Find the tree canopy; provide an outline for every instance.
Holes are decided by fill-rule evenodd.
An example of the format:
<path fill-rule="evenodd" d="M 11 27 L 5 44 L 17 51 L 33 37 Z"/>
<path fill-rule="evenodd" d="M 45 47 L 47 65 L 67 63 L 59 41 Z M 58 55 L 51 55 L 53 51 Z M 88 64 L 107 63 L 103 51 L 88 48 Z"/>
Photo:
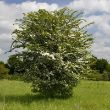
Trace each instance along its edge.
<path fill-rule="evenodd" d="M 107 60 L 105 59 L 98 59 L 96 63 L 96 69 L 99 70 L 100 73 L 103 73 L 104 71 L 104 69 L 105 71 L 108 64 Z"/>
<path fill-rule="evenodd" d="M 9 70 L 9 74 L 13 74 L 20 73 L 24 72 L 23 65 L 23 63 L 20 59 L 20 58 L 15 55 L 11 55 L 7 61 L 7 67 L 8 67 L 10 71 Z"/>
<path fill-rule="evenodd" d="M 13 41 L 11 50 L 21 48 L 21 49 L 22 50 L 15 55 L 20 58 L 24 65 L 23 68 L 25 68 L 25 72 L 26 76 L 31 79 L 33 87 L 33 91 L 41 93 L 42 95 L 49 96 L 71 96 L 73 87 L 76 85 L 80 75 L 87 71 L 89 67 L 88 65 L 90 57 L 91 57 L 90 53 L 88 51 L 93 41 L 90 34 L 88 33 L 86 27 L 89 25 L 81 26 L 84 24 L 85 20 L 81 19 L 81 13 L 77 11 L 71 10 L 67 8 L 62 9 L 50 12 L 42 9 L 38 10 L 40 11 L 31 12 L 24 14 L 24 15 L 23 19 L 18 20 L 19 28 L 14 30 L 13 35 Z"/>

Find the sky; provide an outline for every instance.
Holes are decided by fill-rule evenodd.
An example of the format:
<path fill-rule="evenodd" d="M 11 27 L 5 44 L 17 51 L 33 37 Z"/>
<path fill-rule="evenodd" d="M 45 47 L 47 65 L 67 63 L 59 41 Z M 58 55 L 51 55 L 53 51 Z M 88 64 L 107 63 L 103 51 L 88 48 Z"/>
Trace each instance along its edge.
<path fill-rule="evenodd" d="M 14 53 L 9 53 L 5 54 L 10 48 L 10 46 L 12 42 L 12 36 L 11 34 L 16 27 L 16 26 L 12 25 L 15 23 L 15 19 L 22 18 L 23 16 L 22 12 L 23 13 L 26 13 L 32 11 L 37 11 L 40 9 L 45 9 L 49 11 L 54 11 L 54 10 L 62 8 L 66 6 L 67 7 L 71 9 L 83 11 L 84 13 L 83 18 L 84 18 L 89 22 L 90 22 L 94 21 L 95 23 L 88 28 L 89 32 L 93 34 L 94 42 L 91 48 L 91 53 L 95 56 L 99 58 L 106 58 L 109 62 L 110 60 L 110 0 L 36 0 L 0 0 L 0 60 L 5 61 L 7 60 L 9 55 L 13 54 Z"/>

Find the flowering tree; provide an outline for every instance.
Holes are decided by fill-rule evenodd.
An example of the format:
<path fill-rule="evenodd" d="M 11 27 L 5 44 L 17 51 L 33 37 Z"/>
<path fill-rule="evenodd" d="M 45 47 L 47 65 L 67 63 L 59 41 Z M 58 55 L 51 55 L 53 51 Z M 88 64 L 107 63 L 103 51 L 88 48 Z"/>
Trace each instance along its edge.
<path fill-rule="evenodd" d="M 80 14 L 79 12 L 65 8 L 55 11 L 49 12 L 45 10 L 40 10 L 36 12 L 32 12 L 25 14 L 24 15 L 23 19 L 19 20 L 19 29 L 14 30 L 13 34 L 13 38 L 14 40 L 12 44 L 12 49 L 22 48 L 22 51 L 15 55 L 18 57 L 22 60 L 24 64 L 23 68 L 25 68 L 25 74 L 32 82 L 33 92 L 38 92 L 45 96 L 57 97 L 62 96 L 71 96 L 73 87 L 76 85 L 79 78 L 80 74 L 83 74 L 88 68 L 88 60 L 90 56 L 90 53 L 86 50 L 91 47 L 92 42 L 92 39 L 85 28 L 87 25 L 83 27 L 81 27 L 81 26 L 85 20 L 81 19 Z"/>

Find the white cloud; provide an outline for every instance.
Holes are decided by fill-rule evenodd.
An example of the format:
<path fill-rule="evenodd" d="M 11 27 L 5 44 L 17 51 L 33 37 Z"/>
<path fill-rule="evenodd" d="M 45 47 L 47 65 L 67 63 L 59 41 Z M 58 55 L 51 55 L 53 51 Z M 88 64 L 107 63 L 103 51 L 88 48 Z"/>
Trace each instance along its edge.
<path fill-rule="evenodd" d="M 11 36 L 12 31 L 16 28 L 13 24 L 14 24 L 16 19 L 22 18 L 24 12 L 25 13 L 32 11 L 36 11 L 40 9 L 45 9 L 49 11 L 54 11 L 52 10 L 58 9 L 59 6 L 58 5 L 53 3 L 54 4 L 42 3 L 38 3 L 34 1 L 33 2 L 31 1 L 26 1 L 18 4 L 12 3 L 14 4 L 8 4 L 3 1 L 0 1 L 0 48 L 3 48 L 1 49 L 3 50 L 0 49 L 0 52 L 2 52 L 2 50 L 5 51 L 6 51 L 10 48 Z M 2 60 L 2 56 L 1 58 L 0 56 L 0 60 Z M 6 46 L 8 45 L 9 47 Z M 4 57 L 5 55 L 3 57 L 5 59 Z"/>
<path fill-rule="evenodd" d="M 0 49 L 0 55 L 4 52 L 2 51 L 4 50 Z"/>
<path fill-rule="evenodd" d="M 99 30 L 99 32 L 100 30 L 102 34 L 103 33 L 107 35 L 109 35 L 110 29 L 110 21 L 109 17 L 110 19 L 110 14 L 104 14 L 100 15 L 91 15 L 87 17 L 84 18 L 86 19 L 90 22 L 94 21 L 95 22 L 93 26 Z"/>
<path fill-rule="evenodd" d="M 8 33 L 12 32 L 13 28 L 13 25 L 11 21 L 5 20 L 1 20 L 0 23 L 0 34 L 7 33 Z"/>
<path fill-rule="evenodd" d="M 25 2 L 19 5 L 18 7 L 21 8 L 24 12 L 35 11 L 39 9 L 45 9 L 49 11 L 52 11 L 58 8 L 58 5 L 56 4 L 50 4 L 50 5 L 47 3 L 39 3 L 33 2 L 27 1 L 29 2 Z M 30 8 L 29 9 L 29 7 L 30 7 Z"/>
<path fill-rule="evenodd" d="M 67 6 L 70 8 L 78 10 L 84 11 L 85 15 L 84 13 L 84 18 L 89 22 L 93 22 L 94 20 L 95 24 L 91 26 L 90 26 L 89 30 L 92 32 L 95 39 L 94 38 L 94 43 L 92 47 L 92 53 L 98 57 L 101 58 L 107 58 L 110 62 L 110 45 L 109 46 L 108 44 L 110 44 L 110 36 L 109 37 L 110 33 L 110 0 L 73 0 L 73 2 L 72 2 Z M 107 42 L 107 45 L 106 44 Z"/>
<path fill-rule="evenodd" d="M 69 4 L 70 9 L 71 8 L 83 10 L 87 13 L 89 13 L 94 12 L 92 13 L 97 12 L 103 12 L 110 13 L 109 9 L 110 11 L 110 0 L 75 0 Z"/>

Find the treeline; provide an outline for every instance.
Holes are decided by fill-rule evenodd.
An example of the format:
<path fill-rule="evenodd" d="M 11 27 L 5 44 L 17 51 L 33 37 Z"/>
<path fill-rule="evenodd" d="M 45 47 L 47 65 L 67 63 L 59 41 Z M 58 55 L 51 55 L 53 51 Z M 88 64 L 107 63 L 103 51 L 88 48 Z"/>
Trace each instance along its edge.
<path fill-rule="evenodd" d="M 7 63 L 5 63 L 2 61 L 0 61 L 0 79 L 20 79 L 18 78 L 22 79 L 21 74 L 23 77 L 24 72 L 22 64 L 24 63 L 20 61 L 20 59 L 13 55 L 12 56 L 11 55 L 7 61 Z"/>
<path fill-rule="evenodd" d="M 7 78 L 8 78 L 9 74 L 9 70 L 6 63 L 5 65 L 4 62 L 0 61 L 0 79 Z"/>
<path fill-rule="evenodd" d="M 99 58 L 92 56 L 94 57 L 90 59 L 90 72 L 88 73 L 83 74 L 82 77 L 86 79 L 93 80 L 102 81 L 100 80 L 110 81 L 110 64 L 107 60 L 102 58 L 103 59 L 97 59 Z M 25 72 L 25 70 L 23 68 L 23 63 L 20 59 L 13 55 L 12 56 L 11 55 L 7 61 L 7 63 L 5 63 L 2 61 L 0 61 L 0 79 L 2 79 L 6 78 L 11 79 L 15 78 L 15 79 L 19 77 L 21 77 L 19 76 Z"/>
<path fill-rule="evenodd" d="M 83 76 L 86 78 L 91 80 L 95 80 L 98 81 L 103 80 L 108 81 L 109 80 L 110 82 L 110 64 L 107 60 L 103 58 L 99 59 L 98 58 L 93 56 L 90 60 L 90 70 L 91 68 L 90 73 L 87 73 Z"/>

